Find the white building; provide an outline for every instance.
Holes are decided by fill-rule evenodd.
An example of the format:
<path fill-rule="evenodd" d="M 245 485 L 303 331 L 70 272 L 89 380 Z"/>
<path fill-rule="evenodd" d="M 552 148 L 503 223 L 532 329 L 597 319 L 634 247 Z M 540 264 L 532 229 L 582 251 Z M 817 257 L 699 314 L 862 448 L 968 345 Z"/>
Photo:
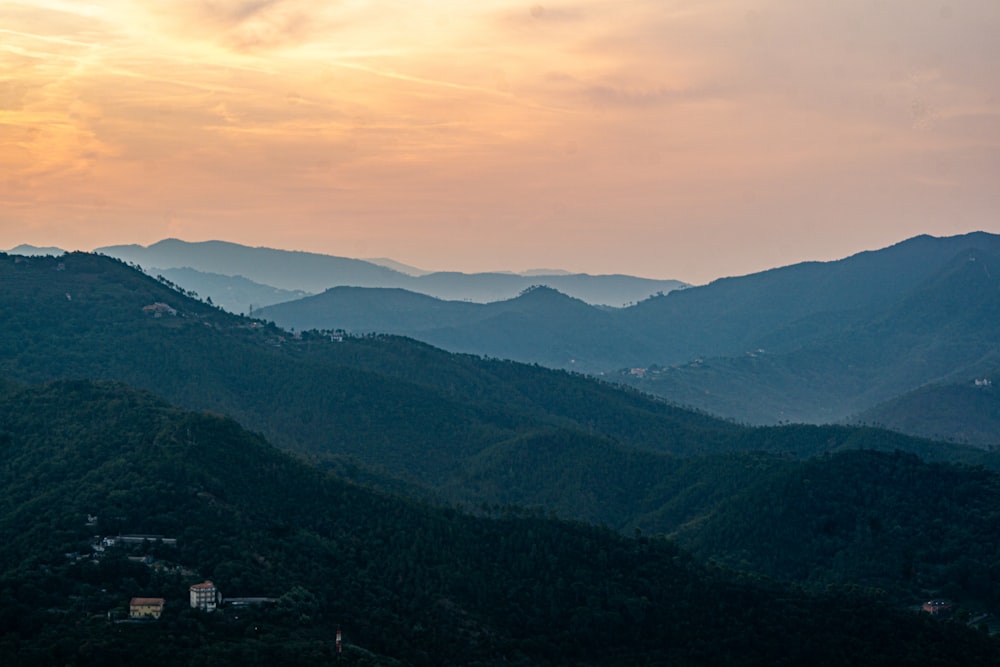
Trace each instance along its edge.
<path fill-rule="evenodd" d="M 213 611 L 217 608 L 221 601 L 221 595 L 211 580 L 190 587 L 190 607 L 207 611 Z"/>

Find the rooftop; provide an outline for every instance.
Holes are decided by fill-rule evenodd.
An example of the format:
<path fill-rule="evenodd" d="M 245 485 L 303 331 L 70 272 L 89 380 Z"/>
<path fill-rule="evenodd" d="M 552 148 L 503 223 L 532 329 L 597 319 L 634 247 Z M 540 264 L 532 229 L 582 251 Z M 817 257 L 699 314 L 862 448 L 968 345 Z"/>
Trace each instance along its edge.
<path fill-rule="evenodd" d="M 130 605 L 135 606 L 151 605 L 149 606 L 157 605 L 161 606 L 165 604 L 165 598 L 149 598 L 135 597 L 130 600 Z"/>

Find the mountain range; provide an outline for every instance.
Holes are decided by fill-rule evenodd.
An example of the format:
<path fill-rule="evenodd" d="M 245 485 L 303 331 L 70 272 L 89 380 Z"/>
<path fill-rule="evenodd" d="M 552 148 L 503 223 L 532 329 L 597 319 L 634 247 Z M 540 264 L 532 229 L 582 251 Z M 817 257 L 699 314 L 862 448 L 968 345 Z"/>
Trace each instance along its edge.
<path fill-rule="evenodd" d="M 94 251 L 143 266 L 153 275 L 171 269 L 188 269 L 181 285 L 213 300 L 233 312 L 250 312 L 241 308 L 242 303 L 229 301 L 228 286 L 220 285 L 216 276 L 200 277 L 198 273 L 234 276 L 283 291 L 316 293 L 335 286 L 398 288 L 449 300 L 485 302 L 509 298 L 534 285 L 545 284 L 592 304 L 620 305 L 641 300 L 655 294 L 685 287 L 684 283 L 674 280 L 656 280 L 623 275 L 605 275 L 569 274 L 561 270 L 546 274 L 533 271 L 527 274 L 491 273 L 427 272 L 389 260 L 362 260 L 305 252 L 250 247 L 221 241 L 193 242 L 167 239 L 146 247 L 138 245 L 123 245 L 98 248 Z M 266 297 L 259 302 L 252 302 L 254 308 L 276 302 Z"/>
<path fill-rule="evenodd" d="M 230 415 L 279 446 L 325 466 L 392 490 L 473 506 L 502 503 L 548 507 L 562 516 L 604 524 L 625 531 L 670 532 L 707 509 L 697 504 L 674 514 L 663 511 L 679 493 L 674 474 L 682 469 L 675 459 L 743 452 L 768 452 L 778 456 L 808 457 L 859 447 L 913 452 L 930 461 L 959 461 L 998 468 L 995 452 L 910 438 L 883 431 L 829 427 L 746 428 L 577 374 L 468 355 L 453 355 L 409 339 L 387 336 L 332 336 L 315 333 L 295 335 L 261 322 L 232 315 L 190 297 L 108 257 L 72 253 L 59 258 L 9 258 L 0 264 L 2 330 L 0 334 L 0 370 L 10 382 L 32 383 L 75 378 L 118 381 L 156 393 L 179 406 Z"/>
<path fill-rule="evenodd" d="M 131 261 L 151 260 L 170 265 L 195 265 L 221 273 L 185 268 L 155 269 L 148 272 L 233 312 L 251 312 L 291 330 L 327 329 L 356 333 L 392 333 L 416 338 L 447 350 L 514 360 L 591 374 L 731 419 L 752 424 L 853 422 L 882 424 L 911 434 L 985 446 L 997 445 L 996 393 L 989 389 L 999 366 L 990 330 L 996 310 L 991 283 L 1000 244 L 996 236 L 980 232 L 945 238 L 923 236 L 833 262 L 809 262 L 652 296 L 623 308 L 598 307 L 559 291 L 558 280 L 609 287 L 624 277 L 544 275 L 546 283 L 523 287 L 528 277 L 509 274 L 430 274 L 387 260 L 362 261 L 213 242 L 193 244 L 169 240 L 148 247 L 120 246 L 102 249 Z M 389 284 L 395 279 L 413 280 L 419 274 L 424 286 L 506 284 L 507 292 L 524 287 L 517 296 L 484 303 L 437 298 L 399 287 L 354 287 L 352 283 Z M 316 289 L 330 279 L 342 282 L 310 297 L 305 289 L 287 290 L 231 274 L 241 270 L 266 280 Z M 927 409 L 930 394 L 943 398 Z M 53 249 L 24 248 L 36 254 Z"/>
<path fill-rule="evenodd" d="M 744 427 L 575 373 L 442 350 L 399 336 L 287 331 L 265 321 L 236 316 L 110 257 L 72 252 L 58 257 L 0 256 L 0 516 L 0 656 L 6 664 L 101 664 L 127 655 L 154 664 L 191 664 L 189 650 L 216 664 L 294 664 L 335 660 L 334 628 L 344 625 L 349 664 L 917 664 L 989 664 L 1000 650 L 987 633 L 1000 603 L 996 517 L 1000 511 L 1000 453 L 910 437 L 872 427 L 818 426 Z M 185 609 L 187 586 L 209 577 L 232 596 L 268 597 L 275 606 L 206 616 Z M 162 623 L 132 626 L 108 622 L 109 614 L 133 596 L 164 596 L 169 602 Z M 91 557 L 94 535 L 153 534 L 139 550 Z M 948 596 L 959 622 L 940 623 L 905 610 L 932 595 Z M 173 548 L 155 535 L 178 539 Z"/>
<path fill-rule="evenodd" d="M 990 421 L 978 422 L 973 411 L 962 411 L 974 421 L 959 426 L 938 420 L 931 424 L 902 397 L 937 383 L 967 386 L 993 378 L 1000 364 L 994 324 L 999 321 L 1000 237 L 979 232 L 950 238 L 917 237 L 882 250 L 867 252 L 834 262 L 800 264 L 659 295 L 623 309 L 596 308 L 551 289 L 538 288 L 510 300 L 486 304 L 467 304 L 435 300 L 398 290 L 332 288 L 321 294 L 264 308 L 258 314 L 286 327 L 390 332 L 410 336 L 453 351 L 480 354 L 590 373 L 740 422 L 759 424 L 790 422 L 826 423 L 851 419 L 888 424 L 917 435 L 949 438 L 984 446 L 1000 444 Z M 994 394 L 985 391 L 975 394 L 980 401 Z"/>

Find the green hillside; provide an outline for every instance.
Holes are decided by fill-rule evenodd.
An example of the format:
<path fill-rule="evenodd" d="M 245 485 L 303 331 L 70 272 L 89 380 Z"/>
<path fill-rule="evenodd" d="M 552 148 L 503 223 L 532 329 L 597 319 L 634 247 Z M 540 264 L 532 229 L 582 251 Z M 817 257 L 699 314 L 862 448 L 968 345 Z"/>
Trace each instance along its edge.
<path fill-rule="evenodd" d="M 830 429 L 749 430 L 574 374 L 504 361 L 450 354 L 411 340 L 392 337 L 349 337 L 334 340 L 318 333 L 293 334 L 229 314 L 188 297 L 113 259 L 76 253 L 58 259 L 0 258 L 0 319 L 0 368 L 9 379 L 31 383 L 63 378 L 113 379 L 157 393 L 177 405 L 231 416 L 280 447 L 310 458 L 315 463 L 383 486 L 468 505 L 512 503 L 545 507 L 569 518 L 593 520 L 623 530 L 670 531 L 688 516 L 659 510 L 678 493 L 669 474 L 680 464 L 660 455 L 684 456 L 754 450 L 808 456 L 849 446 L 917 451 L 926 458 L 996 464 L 991 453 L 871 432 Z M 647 492 L 649 471 L 660 471 L 661 482 Z M 513 470 L 521 470 L 516 483 L 504 482 Z"/>
<path fill-rule="evenodd" d="M 624 359 L 636 365 L 657 356 L 659 345 L 641 333 L 632 332 L 620 324 L 612 311 L 594 307 L 547 287 L 537 287 L 527 290 L 515 298 L 485 304 L 442 300 L 400 289 L 372 289 L 339 287 L 317 295 L 262 308 L 257 314 L 286 328 L 307 329 L 339 329 L 357 333 L 386 332 L 403 334 L 453 352 L 470 353 L 596 374 L 621 364 Z"/>
<path fill-rule="evenodd" d="M 972 377 L 994 369 L 1000 361 L 995 325 L 1000 319 L 1000 253 L 968 248 L 954 256 L 951 261 L 897 302 L 860 322 L 831 323 L 822 335 L 790 351 L 757 350 L 735 357 L 709 358 L 675 367 L 654 369 L 640 380 L 623 373 L 621 378 L 638 387 L 699 408 L 727 415 L 748 423 L 774 423 L 784 421 L 830 422 L 843 420 L 927 384 Z M 947 430 L 932 434 L 955 439 L 960 431 Z M 984 431 L 983 424 L 972 427 Z"/>
<path fill-rule="evenodd" d="M 285 290 L 254 282 L 241 276 L 231 276 L 214 273 L 197 271 L 189 268 L 172 268 L 160 269 L 144 267 L 150 275 L 163 277 L 194 292 L 229 312 L 253 315 L 254 311 L 264 306 L 305 297 L 310 294 L 300 290 Z"/>
<path fill-rule="evenodd" d="M 674 536 L 697 554 L 734 567 L 801 582 L 842 583 L 881 588 L 901 604 L 933 596 L 959 600 L 972 608 L 1000 610 L 1000 475 L 984 469 L 921 461 L 916 456 L 899 452 L 848 451 L 773 469 L 730 497 L 696 525 L 683 526 Z"/>
<path fill-rule="evenodd" d="M 558 427 L 611 435 L 633 445 L 655 450 L 711 448 L 736 427 L 575 375 L 500 361 L 453 355 L 410 340 L 388 337 L 349 337 L 338 341 L 316 333 L 296 336 L 262 323 L 234 316 L 190 298 L 116 261 L 95 255 L 73 254 L 57 259 L 0 258 L 0 319 L 0 368 L 9 378 L 29 382 L 66 378 L 116 379 L 152 391 L 180 405 L 230 415 L 289 449 L 319 455 L 347 455 L 395 474 L 434 483 L 482 448 L 539 427 Z"/>
<path fill-rule="evenodd" d="M 285 327 L 342 329 L 354 332 L 389 332 L 413 337 L 450 351 L 472 353 L 594 374 L 686 405 L 747 424 L 838 423 L 926 385 L 965 381 L 995 368 L 1000 359 L 994 329 L 1000 316 L 997 283 L 1000 236 L 980 232 L 947 238 L 917 237 L 886 248 L 831 262 L 807 262 L 651 297 L 628 308 L 596 308 L 547 288 L 532 290 L 517 298 L 484 304 L 443 301 L 399 290 L 340 288 L 262 310 L 261 315 Z M 952 422 L 947 432 L 916 427 L 910 433 L 966 441 L 968 431 L 987 432 L 989 421 L 964 427 Z M 921 416 L 893 419 L 898 425 Z"/>
<path fill-rule="evenodd" d="M 878 424 L 891 429 L 930 438 L 942 439 L 992 449 L 1000 447 L 1000 390 L 994 382 L 1000 381 L 1000 372 L 993 370 L 964 381 L 932 384 L 899 396 L 862 413 L 854 421 Z"/>
<path fill-rule="evenodd" d="M 345 649 L 340 662 L 361 665 L 561 665 L 990 664 L 1000 655 L 1000 644 L 979 631 L 892 608 L 863 592 L 841 588 L 817 595 L 701 566 L 667 541 L 623 538 L 609 531 L 530 516 L 471 517 L 450 509 L 435 509 L 340 482 L 286 456 L 224 417 L 184 412 L 120 385 L 69 381 L 7 393 L 0 404 L 0 538 L 0 660 L 9 665 L 98 664 L 139 661 L 149 664 L 305 664 L 335 660 L 334 629 L 343 628 Z M 187 609 L 187 587 L 209 577 L 227 597 L 269 597 L 271 604 L 208 614 Z M 157 622 L 117 623 L 132 596 L 166 598 L 164 614 Z M 110 547 L 94 558 L 94 537 L 136 533 L 164 536 L 132 547 Z"/>
<path fill-rule="evenodd" d="M 803 344 L 803 334 L 825 335 L 823 326 L 804 327 L 793 337 L 786 338 L 779 333 L 788 327 L 799 327 L 813 319 L 834 316 L 840 327 L 866 322 L 872 315 L 894 306 L 951 264 L 957 255 L 973 249 L 992 254 L 1000 253 L 1000 236 L 978 232 L 957 236 L 938 238 L 922 235 L 880 250 L 864 252 L 834 262 L 806 262 L 746 276 L 721 279 L 705 286 L 676 291 L 641 303 L 626 312 L 632 327 L 656 331 L 671 343 L 671 354 L 654 362 L 663 365 L 682 363 L 698 357 L 731 357 L 755 350 L 766 340 L 777 352 L 790 350 Z"/>

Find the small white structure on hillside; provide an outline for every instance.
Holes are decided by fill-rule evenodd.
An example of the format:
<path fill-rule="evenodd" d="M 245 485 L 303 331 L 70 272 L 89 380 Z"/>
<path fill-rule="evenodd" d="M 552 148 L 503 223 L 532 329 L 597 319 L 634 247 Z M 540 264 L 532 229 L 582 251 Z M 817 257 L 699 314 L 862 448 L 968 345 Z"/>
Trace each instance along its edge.
<path fill-rule="evenodd" d="M 221 595 L 212 581 L 208 580 L 202 583 L 194 585 L 190 587 L 190 608 L 199 609 L 206 611 L 214 611 L 221 602 Z"/>

